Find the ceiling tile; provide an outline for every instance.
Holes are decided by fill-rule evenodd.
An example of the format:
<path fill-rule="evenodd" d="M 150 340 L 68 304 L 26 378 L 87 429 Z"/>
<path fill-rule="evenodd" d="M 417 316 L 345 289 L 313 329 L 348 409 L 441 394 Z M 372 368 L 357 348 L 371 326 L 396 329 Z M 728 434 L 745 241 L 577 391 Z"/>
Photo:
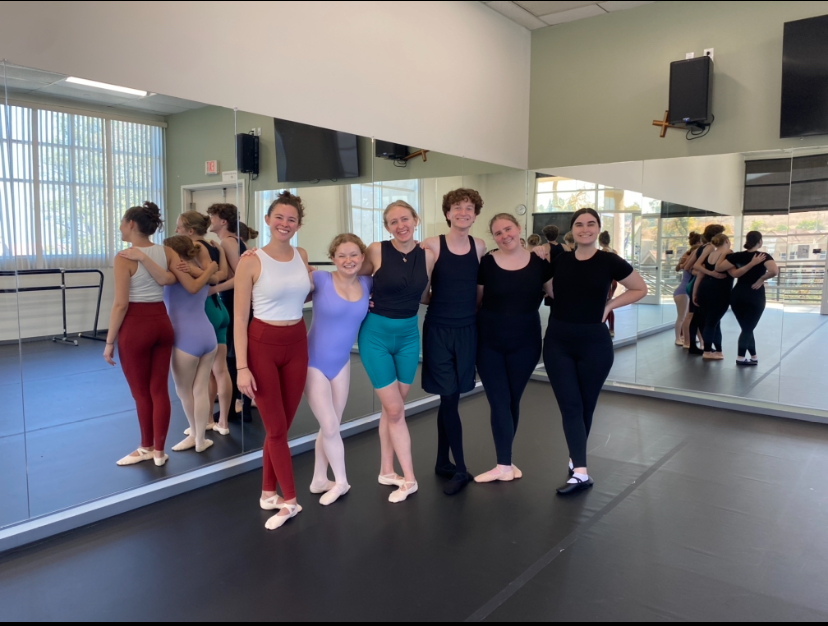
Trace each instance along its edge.
<path fill-rule="evenodd" d="M 655 3 L 655 0 L 643 1 L 638 1 L 630 0 L 632 1 L 618 0 L 612 0 L 604 2 L 600 2 L 599 6 L 609 12 L 624 10 Z"/>
<path fill-rule="evenodd" d="M 563 12 L 546 15 L 539 17 L 547 24 L 552 25 L 575 21 L 580 19 L 605 15 L 607 12 L 597 5 L 592 5 L 573 9 Z"/>
<path fill-rule="evenodd" d="M 508 1 L 494 1 L 486 3 L 489 7 L 513 21 L 531 30 L 545 27 L 548 25 L 514 2 Z"/>
<path fill-rule="evenodd" d="M 519 5 L 538 17 L 554 13 L 558 13 L 591 5 L 597 4 L 596 0 L 590 1 L 534 1 L 530 0 L 526 1 L 522 0 L 514 3 Z"/>
<path fill-rule="evenodd" d="M 91 89 L 79 88 L 79 86 L 68 84 L 63 82 L 47 86 L 37 91 L 37 93 L 51 95 L 78 101 L 90 102 L 103 105 L 115 105 L 127 102 L 135 99 L 123 94 L 114 92 L 100 91 Z"/>
<path fill-rule="evenodd" d="M 5 73 L 7 80 L 12 80 L 23 81 L 32 85 L 36 85 L 40 86 L 55 83 L 65 79 L 65 75 L 18 66 L 10 65 L 6 65 L 5 69 Z"/>

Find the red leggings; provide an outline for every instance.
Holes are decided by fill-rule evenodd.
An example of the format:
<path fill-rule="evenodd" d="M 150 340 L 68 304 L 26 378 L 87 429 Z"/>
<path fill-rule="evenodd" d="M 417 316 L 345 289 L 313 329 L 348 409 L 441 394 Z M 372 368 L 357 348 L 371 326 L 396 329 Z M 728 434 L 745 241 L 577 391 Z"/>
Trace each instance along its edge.
<path fill-rule="evenodd" d="M 266 430 L 266 438 L 263 451 L 263 492 L 274 492 L 278 483 L 282 489 L 282 496 L 286 501 L 296 498 L 291 454 L 288 442 L 288 432 L 300 403 L 305 386 L 308 364 L 307 330 L 304 321 L 288 327 L 272 326 L 254 318 L 249 327 L 248 364 L 257 386 L 255 398 Z"/>
<path fill-rule="evenodd" d="M 163 451 L 170 423 L 171 409 L 168 387 L 168 379 L 174 339 L 174 332 L 164 304 L 160 303 L 130 303 L 119 333 L 118 347 L 122 368 L 136 405 L 141 433 L 141 447 L 152 448 Z"/>

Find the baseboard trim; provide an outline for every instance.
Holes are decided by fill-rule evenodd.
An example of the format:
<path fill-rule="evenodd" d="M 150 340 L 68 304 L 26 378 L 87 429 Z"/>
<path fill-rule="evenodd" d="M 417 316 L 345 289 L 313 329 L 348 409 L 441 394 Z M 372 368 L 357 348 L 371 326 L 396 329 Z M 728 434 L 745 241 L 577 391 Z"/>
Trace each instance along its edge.
<path fill-rule="evenodd" d="M 262 451 L 258 450 L 195 470 L 64 510 L 21 522 L 0 530 L 0 553 L 5 552 L 64 533 L 212 484 L 261 468 Z M 342 424 L 341 430 L 343 438 L 351 437 L 378 427 L 380 412 Z M 437 407 L 440 401 L 439 396 L 429 396 L 406 404 L 406 417 L 411 417 Z M 294 456 L 313 450 L 317 434 L 313 433 L 290 441 L 291 452 Z M 483 391 L 482 384 L 478 382 L 475 389 L 462 397 L 472 396 Z"/>

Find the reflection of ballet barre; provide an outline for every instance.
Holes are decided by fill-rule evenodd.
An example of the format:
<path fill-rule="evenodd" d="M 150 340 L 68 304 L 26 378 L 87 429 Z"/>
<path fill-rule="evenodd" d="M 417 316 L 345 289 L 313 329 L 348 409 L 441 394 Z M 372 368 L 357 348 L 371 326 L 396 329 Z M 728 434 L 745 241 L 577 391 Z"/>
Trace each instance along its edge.
<path fill-rule="evenodd" d="M 100 270 L 92 269 L 67 270 L 63 269 L 46 269 L 42 270 L 0 271 L 0 277 L 6 277 L 40 275 L 50 275 L 61 274 L 61 285 L 33 287 L 20 287 L 13 289 L 0 289 L 0 293 L 18 293 L 60 290 L 62 298 L 62 308 L 63 330 L 62 337 L 52 337 L 53 341 L 75 346 L 79 345 L 77 339 L 69 339 L 67 329 L 66 290 L 93 289 L 98 290 L 94 327 L 91 335 L 81 333 L 77 336 L 99 341 L 106 341 L 98 336 L 98 325 L 104 279 L 104 275 Z M 99 274 L 99 282 L 95 285 L 67 286 L 65 279 L 66 274 L 89 274 L 94 273 Z"/>

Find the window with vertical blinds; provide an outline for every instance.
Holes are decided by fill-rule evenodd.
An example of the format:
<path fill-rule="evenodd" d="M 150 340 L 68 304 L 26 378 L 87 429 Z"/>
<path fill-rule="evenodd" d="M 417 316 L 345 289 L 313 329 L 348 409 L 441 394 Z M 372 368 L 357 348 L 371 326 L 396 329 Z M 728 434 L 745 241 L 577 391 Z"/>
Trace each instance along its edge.
<path fill-rule="evenodd" d="M 112 265 L 116 251 L 122 249 L 118 227 L 126 208 L 151 200 L 164 210 L 164 129 L 153 125 L 26 107 L 0 105 L 0 266 L 4 269 L 105 267 Z"/>

